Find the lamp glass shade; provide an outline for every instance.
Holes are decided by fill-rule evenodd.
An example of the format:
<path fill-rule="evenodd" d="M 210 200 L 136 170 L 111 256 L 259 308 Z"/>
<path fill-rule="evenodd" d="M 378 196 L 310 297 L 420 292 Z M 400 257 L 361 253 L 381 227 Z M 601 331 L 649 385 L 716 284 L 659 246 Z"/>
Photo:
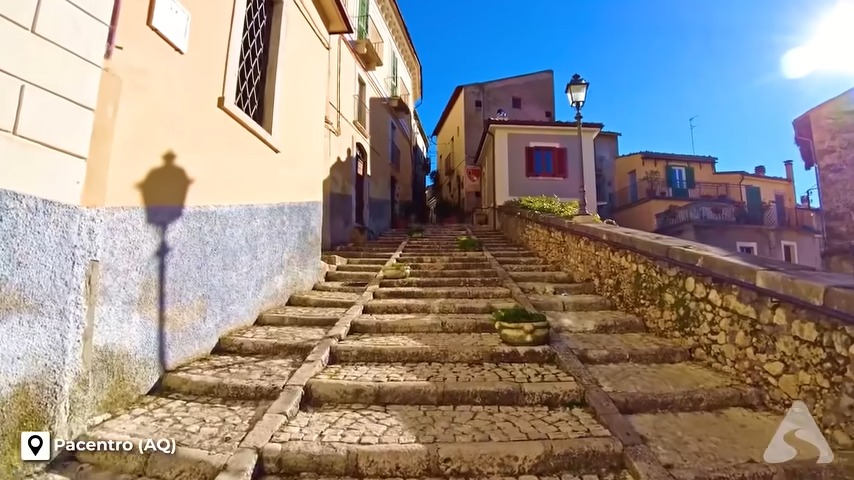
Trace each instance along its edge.
<path fill-rule="evenodd" d="M 589 83 L 576 74 L 568 84 L 567 83 L 566 92 L 567 96 L 571 105 L 576 106 L 583 105 L 586 100 L 586 97 Z"/>

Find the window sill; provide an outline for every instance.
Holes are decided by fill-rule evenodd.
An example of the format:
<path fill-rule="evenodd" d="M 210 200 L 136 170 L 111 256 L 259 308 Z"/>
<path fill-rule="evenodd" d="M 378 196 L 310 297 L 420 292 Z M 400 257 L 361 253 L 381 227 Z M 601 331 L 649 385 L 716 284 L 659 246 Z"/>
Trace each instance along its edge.
<path fill-rule="evenodd" d="M 356 129 L 366 138 L 364 139 L 369 139 L 370 137 L 365 127 L 358 121 L 354 121 L 353 124 Z"/>
<path fill-rule="evenodd" d="M 276 153 L 280 153 L 281 149 L 279 146 L 279 139 L 259 125 L 244 112 L 237 107 L 233 102 L 227 102 L 224 97 L 219 97 L 217 103 L 218 107 L 224 111 L 237 122 L 269 147 Z"/>
<path fill-rule="evenodd" d="M 567 180 L 567 178 L 559 177 L 534 176 L 526 176 L 526 178 L 536 180 L 557 181 L 562 181 Z"/>

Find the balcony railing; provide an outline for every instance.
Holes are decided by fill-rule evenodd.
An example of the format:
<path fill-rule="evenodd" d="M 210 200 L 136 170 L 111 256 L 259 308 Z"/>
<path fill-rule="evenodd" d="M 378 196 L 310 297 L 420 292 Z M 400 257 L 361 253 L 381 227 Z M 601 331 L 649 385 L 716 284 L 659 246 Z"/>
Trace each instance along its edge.
<path fill-rule="evenodd" d="M 361 15 L 357 17 L 357 32 L 356 39 L 354 43 L 355 51 L 362 61 L 367 71 L 371 71 L 383 65 L 383 60 L 384 42 L 374 21 L 370 15 Z"/>
<path fill-rule="evenodd" d="M 387 80 L 387 86 L 391 102 L 390 103 L 393 108 L 403 113 L 409 113 L 410 94 L 406 85 L 400 77 L 389 77 Z"/>
<path fill-rule="evenodd" d="M 657 230 L 663 230 L 668 228 L 692 223 L 696 224 L 719 225 L 749 225 L 781 228 L 802 229 L 817 233 L 820 231 L 820 220 L 815 212 L 808 209 L 779 207 L 773 203 L 761 205 L 752 210 L 747 206 L 728 203 L 702 202 L 694 202 L 680 207 L 672 207 L 656 215 L 656 224 Z"/>
<path fill-rule="evenodd" d="M 369 111 L 368 104 L 366 99 L 359 96 L 360 95 L 355 95 L 354 98 L 355 107 L 354 115 L 355 123 L 360 126 L 364 129 L 366 129 L 368 125 L 368 117 Z"/>
<path fill-rule="evenodd" d="M 743 185 L 705 182 L 698 182 L 694 184 L 694 188 L 670 188 L 665 181 L 652 182 L 645 180 L 641 180 L 634 185 L 618 190 L 615 196 L 615 208 L 619 208 L 648 199 L 667 199 L 720 201 L 741 202 L 745 198 Z"/>

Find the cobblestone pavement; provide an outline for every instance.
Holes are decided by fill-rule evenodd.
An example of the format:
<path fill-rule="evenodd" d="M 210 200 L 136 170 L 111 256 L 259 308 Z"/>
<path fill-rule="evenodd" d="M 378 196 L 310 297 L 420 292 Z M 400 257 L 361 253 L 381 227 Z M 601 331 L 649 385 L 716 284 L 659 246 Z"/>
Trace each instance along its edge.
<path fill-rule="evenodd" d="M 338 442 L 353 444 L 386 444 L 474 442 L 494 442 L 610 436 L 609 432 L 596 421 L 589 412 L 583 409 L 550 409 L 546 407 L 464 406 L 408 406 L 324 405 L 312 410 L 301 411 L 296 418 L 273 435 L 272 442 L 285 442 L 291 440 Z"/>
<path fill-rule="evenodd" d="M 354 363 L 330 365 L 313 378 L 320 379 L 371 382 L 414 382 L 418 381 L 441 382 L 467 382 L 504 381 L 524 383 L 549 382 L 571 382 L 574 378 L 556 366 L 530 363 L 493 363 L 475 364 L 453 363 L 396 363 Z"/>
<path fill-rule="evenodd" d="M 140 439 L 153 438 L 173 438 L 179 445 L 220 453 L 228 453 L 234 451 L 250 427 L 259 412 L 260 402 L 250 401 L 240 401 L 176 394 L 168 394 L 163 396 L 144 396 L 132 407 L 120 412 L 91 431 L 92 436 L 116 434 Z"/>
<path fill-rule="evenodd" d="M 253 339 L 274 340 L 283 343 L 294 344 L 315 343 L 323 339 L 328 329 L 323 327 L 304 327 L 255 325 L 228 335 L 231 337 L 236 337 Z"/>
<path fill-rule="evenodd" d="M 731 377 L 694 364 L 686 363 L 649 365 L 628 363 L 622 364 L 591 365 L 587 368 L 599 381 L 605 391 L 636 392 L 666 392 L 673 393 L 708 388 L 714 388 L 733 385 L 738 383 Z"/>
<path fill-rule="evenodd" d="M 208 376 L 226 379 L 234 378 L 244 380 L 264 380 L 278 383 L 286 381 L 290 376 L 303 362 L 304 358 L 298 355 L 279 357 L 272 357 L 256 355 L 249 355 L 243 356 L 239 355 L 220 354 L 209 356 L 173 370 L 177 373 Z"/>
<path fill-rule="evenodd" d="M 516 477 L 495 476 L 487 477 L 470 477 L 455 479 L 456 480 L 634 480 L 629 471 L 623 471 L 618 473 L 592 474 L 582 475 L 562 474 L 551 476 L 542 476 L 528 475 Z M 267 476 L 261 477 L 261 480 L 363 480 L 350 477 L 329 477 L 317 476 L 313 474 L 303 474 L 303 475 L 291 477 Z M 443 480 L 440 478 L 400 478 L 394 480 Z"/>
<path fill-rule="evenodd" d="M 498 335 L 494 333 L 451 334 L 445 333 L 410 333 L 400 334 L 385 333 L 381 334 L 356 334 L 349 336 L 340 343 L 344 345 L 365 346 L 402 346 L 457 347 L 461 348 L 472 347 L 497 347 L 503 344 Z"/>

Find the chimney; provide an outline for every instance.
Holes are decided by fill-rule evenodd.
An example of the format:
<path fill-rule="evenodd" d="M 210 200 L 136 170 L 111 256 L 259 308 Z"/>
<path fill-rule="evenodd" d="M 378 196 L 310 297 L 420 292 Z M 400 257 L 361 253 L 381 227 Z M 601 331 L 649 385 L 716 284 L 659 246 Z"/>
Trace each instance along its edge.
<path fill-rule="evenodd" d="M 755 174 L 757 175 L 764 176 L 766 172 L 766 170 L 765 166 L 761 165 L 755 167 Z"/>
<path fill-rule="evenodd" d="M 793 160 L 785 160 L 784 163 L 786 176 L 787 180 L 792 181 L 793 183 L 794 179 L 793 164 Z"/>

